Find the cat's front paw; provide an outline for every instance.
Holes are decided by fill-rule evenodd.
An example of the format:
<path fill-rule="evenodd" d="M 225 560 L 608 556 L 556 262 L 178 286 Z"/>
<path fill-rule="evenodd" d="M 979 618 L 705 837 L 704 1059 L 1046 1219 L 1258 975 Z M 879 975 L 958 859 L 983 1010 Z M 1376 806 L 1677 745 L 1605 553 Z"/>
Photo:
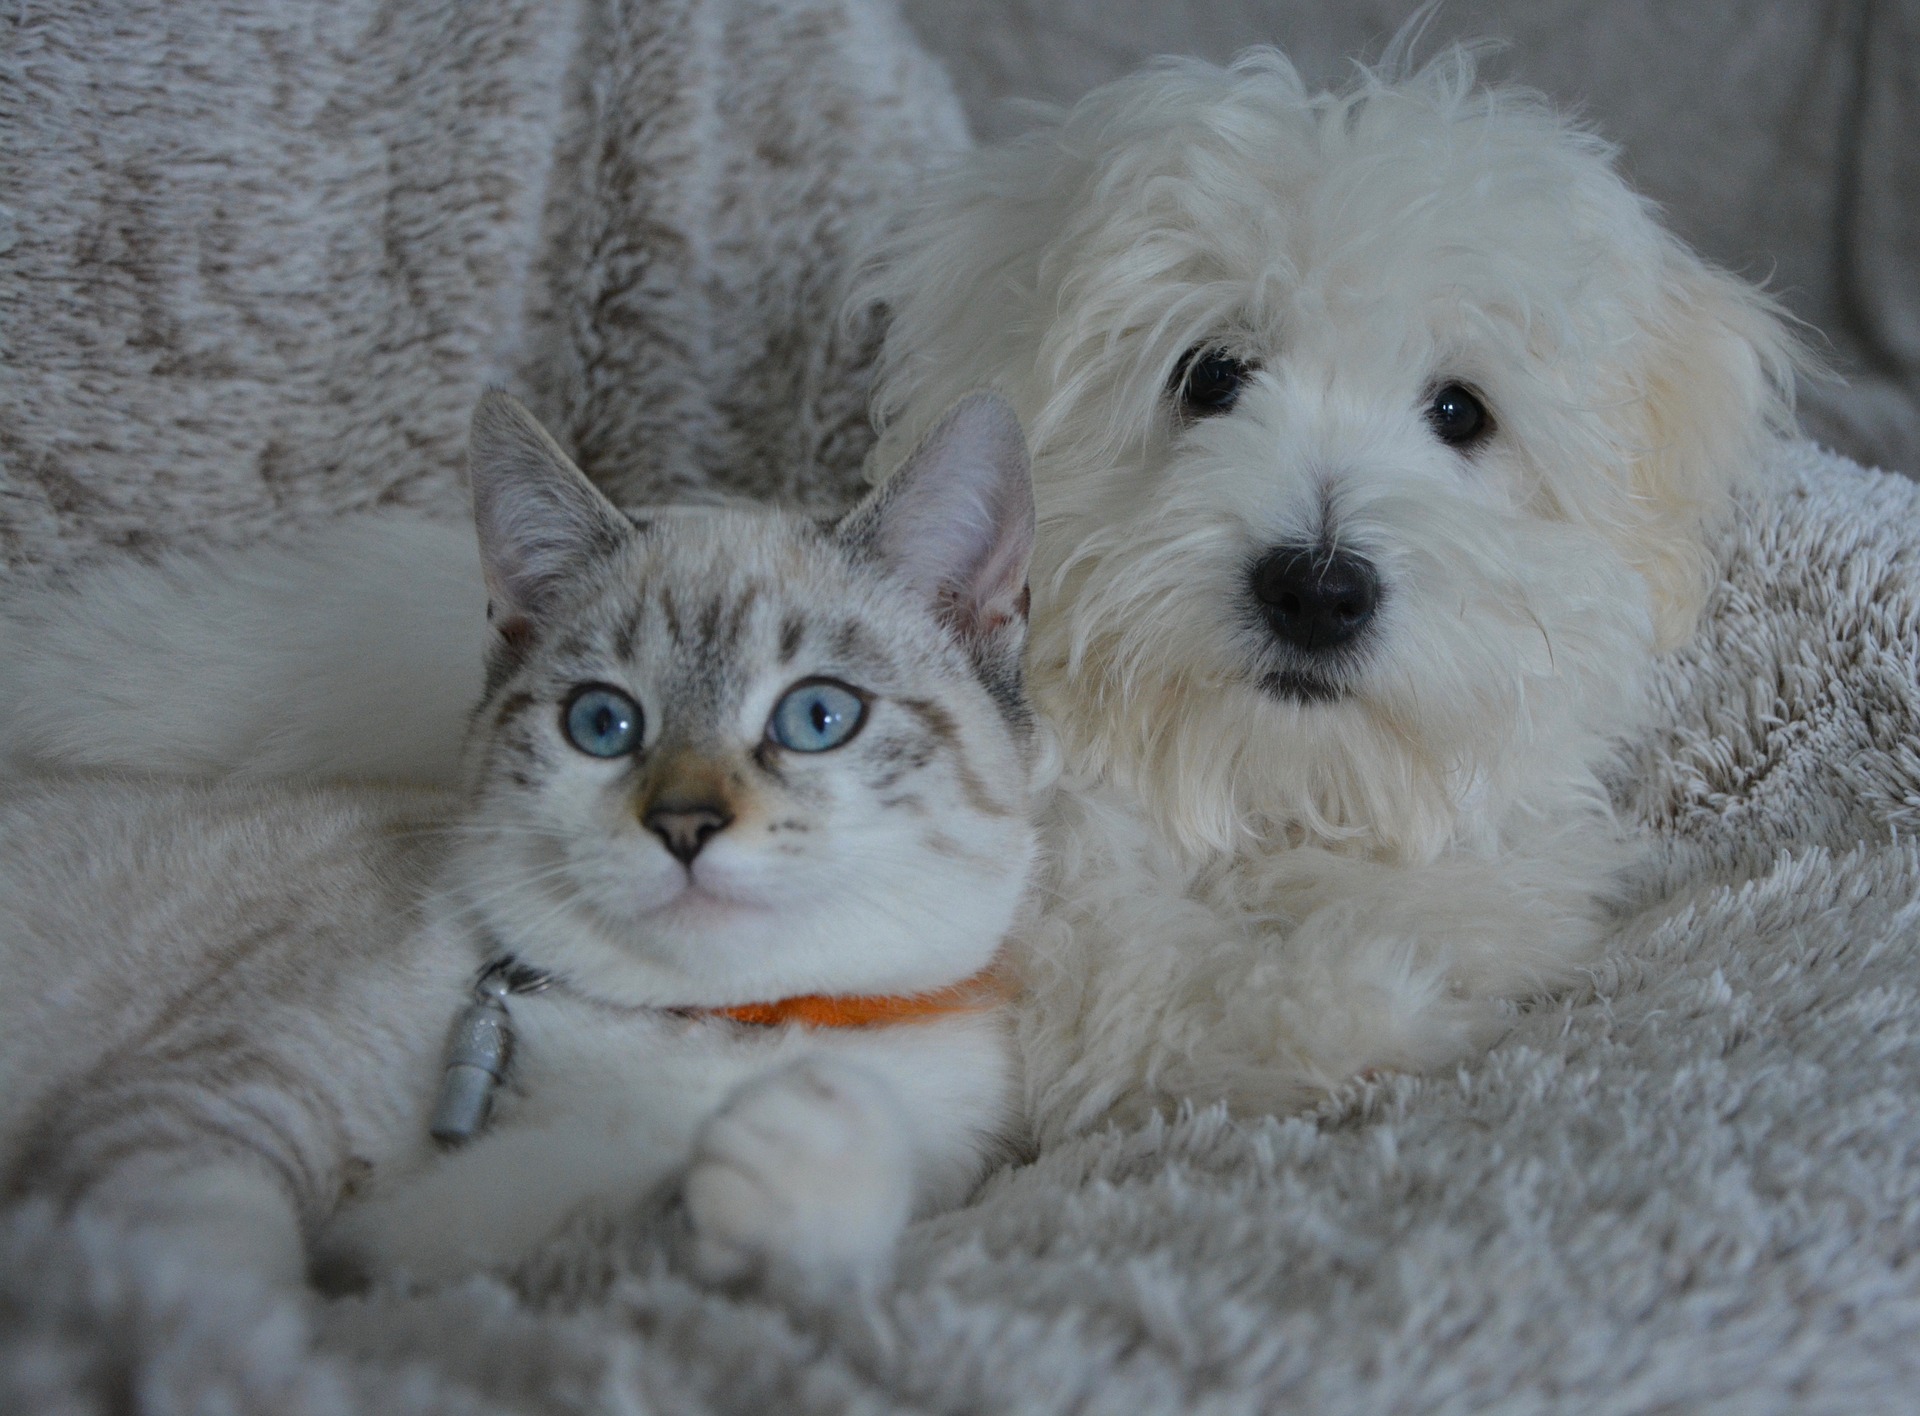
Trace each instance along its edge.
<path fill-rule="evenodd" d="M 692 1230 L 691 1262 L 699 1276 L 714 1282 L 779 1275 L 811 1282 L 872 1279 L 885 1271 L 912 1204 L 912 1164 L 907 1117 L 886 1084 L 871 1072 L 829 1059 L 812 1058 L 748 1083 L 707 1123 L 696 1143 L 683 1191 Z"/>

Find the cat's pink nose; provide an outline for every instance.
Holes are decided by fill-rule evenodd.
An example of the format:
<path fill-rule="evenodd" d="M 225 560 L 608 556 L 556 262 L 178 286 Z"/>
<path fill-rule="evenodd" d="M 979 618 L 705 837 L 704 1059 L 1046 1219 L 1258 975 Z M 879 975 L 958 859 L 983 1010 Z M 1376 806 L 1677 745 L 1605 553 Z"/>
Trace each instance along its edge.
<path fill-rule="evenodd" d="M 708 840 L 732 822 L 732 814 L 720 805 L 711 803 L 690 804 L 660 802 L 650 807 L 642 817 L 642 824 L 661 838 L 669 852 L 689 867 Z"/>

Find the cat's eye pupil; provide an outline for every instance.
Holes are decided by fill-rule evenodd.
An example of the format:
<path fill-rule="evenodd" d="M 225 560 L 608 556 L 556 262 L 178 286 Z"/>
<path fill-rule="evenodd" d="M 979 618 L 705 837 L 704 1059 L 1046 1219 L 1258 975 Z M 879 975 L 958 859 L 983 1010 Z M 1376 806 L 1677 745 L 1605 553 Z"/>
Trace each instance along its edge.
<path fill-rule="evenodd" d="M 1246 362 L 1214 349 L 1196 348 L 1186 352 L 1175 368 L 1170 385 L 1181 408 L 1190 416 L 1201 417 L 1227 412 L 1233 407 L 1253 367 Z"/>
<path fill-rule="evenodd" d="M 1471 444 L 1484 438 L 1491 429 L 1491 419 L 1483 402 L 1470 390 L 1458 383 L 1448 383 L 1435 393 L 1427 411 L 1427 418 L 1436 435 L 1444 442 L 1457 447 Z"/>
<path fill-rule="evenodd" d="M 607 685 L 589 684 L 576 689 L 567 701 L 562 713 L 562 730 L 574 747 L 590 756 L 609 758 L 630 754 L 640 747 L 644 724 L 639 705 L 626 693 Z"/>
<path fill-rule="evenodd" d="M 767 724 L 767 736 L 777 745 L 797 752 L 824 752 L 850 741 L 864 722 L 867 701 L 857 690 L 833 680 L 820 679 L 804 682 L 790 689 L 776 704 Z"/>

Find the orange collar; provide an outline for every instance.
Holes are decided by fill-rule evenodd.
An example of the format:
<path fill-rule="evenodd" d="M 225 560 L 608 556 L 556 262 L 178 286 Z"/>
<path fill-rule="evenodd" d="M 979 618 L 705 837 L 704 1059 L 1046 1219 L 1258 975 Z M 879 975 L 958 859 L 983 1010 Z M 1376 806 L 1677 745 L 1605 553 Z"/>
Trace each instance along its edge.
<path fill-rule="evenodd" d="M 956 1014 L 987 1011 L 1010 1000 L 1012 989 L 996 964 L 975 975 L 943 988 L 915 995 L 803 995 L 769 1002 L 682 1010 L 689 1015 L 723 1017 L 748 1025 L 769 1027 L 795 1023 L 817 1028 L 860 1028 L 899 1023 L 928 1021 Z"/>

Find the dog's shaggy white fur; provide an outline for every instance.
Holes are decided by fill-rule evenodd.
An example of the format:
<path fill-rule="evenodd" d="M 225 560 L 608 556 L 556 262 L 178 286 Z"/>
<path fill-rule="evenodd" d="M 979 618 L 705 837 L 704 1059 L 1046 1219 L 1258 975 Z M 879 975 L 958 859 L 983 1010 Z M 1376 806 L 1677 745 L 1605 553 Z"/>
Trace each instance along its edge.
<path fill-rule="evenodd" d="M 1412 74 L 1393 58 L 1340 93 L 1312 94 L 1277 52 L 1251 52 L 1229 68 L 1173 60 L 1104 87 L 1009 145 L 976 153 L 931 191 L 871 273 L 866 294 L 892 308 L 878 408 L 890 425 L 875 470 L 967 389 L 990 384 L 1014 399 L 1033 443 L 1040 535 L 1033 587 L 1033 686 L 1066 754 L 1052 821 L 1048 911 L 1023 953 L 1032 996 L 1023 1031 L 1036 1119 L 1048 1137 L 1185 1098 L 1259 1112 L 1292 1107 L 1361 1070 L 1441 1066 L 1496 1037 L 1514 1001 L 1566 982 L 1591 954 L 1625 850 L 1595 772 L 1637 709 L 1651 656 L 1688 635 L 1710 579 L 1704 537 L 1770 430 L 1786 422 L 1797 346 L 1772 300 L 1686 250 L 1617 174 L 1609 147 L 1526 93 L 1476 84 L 1472 52 L 1457 48 Z"/>

